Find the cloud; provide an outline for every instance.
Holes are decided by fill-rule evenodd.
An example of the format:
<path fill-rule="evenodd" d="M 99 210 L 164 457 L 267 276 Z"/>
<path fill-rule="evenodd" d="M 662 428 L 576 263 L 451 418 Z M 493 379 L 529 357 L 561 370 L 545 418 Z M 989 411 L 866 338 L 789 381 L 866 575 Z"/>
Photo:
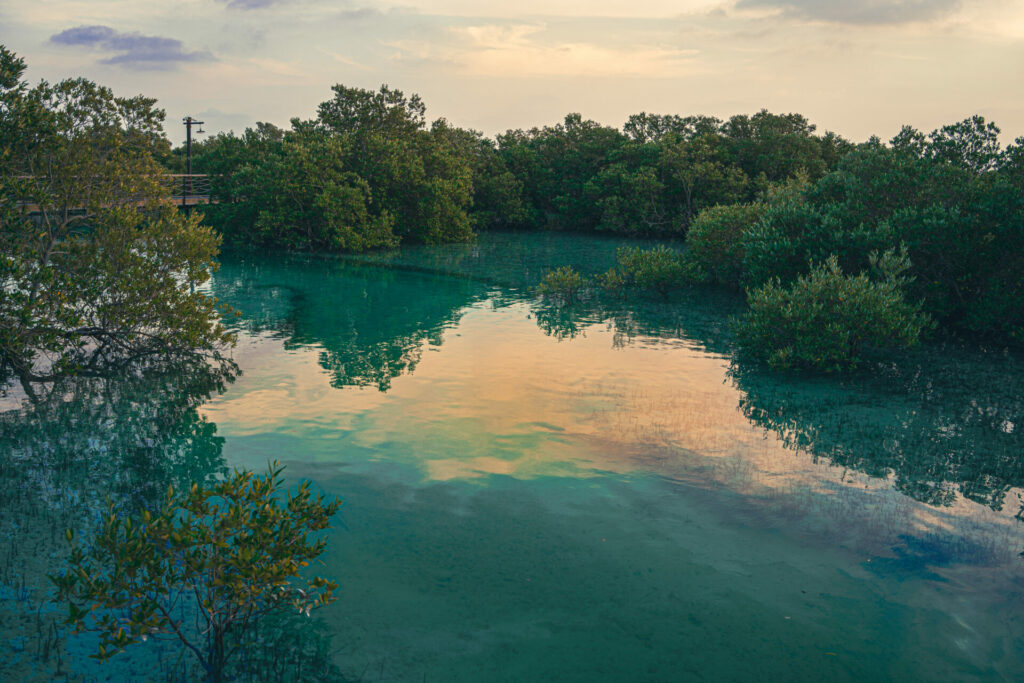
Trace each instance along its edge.
<path fill-rule="evenodd" d="M 124 33 L 106 26 L 95 25 L 71 28 L 51 36 L 50 42 L 68 46 L 97 48 L 105 51 L 119 53 L 102 60 L 102 64 L 122 65 L 134 68 L 168 68 L 180 63 L 214 61 L 214 56 L 208 51 L 186 51 L 182 42 L 176 39 L 157 36 L 148 36 L 137 33 Z"/>
<path fill-rule="evenodd" d="M 307 75 L 307 71 L 300 66 L 297 62 L 289 62 L 268 58 L 253 58 L 247 60 L 263 72 L 277 75 L 298 78 Z"/>
<path fill-rule="evenodd" d="M 778 9 L 783 16 L 838 23 L 868 25 L 900 24 L 933 20 L 960 8 L 961 0 L 739 0 L 735 6 L 739 9 Z"/>
<path fill-rule="evenodd" d="M 307 18 L 319 17 L 324 18 L 336 18 L 351 21 L 359 21 L 379 16 L 383 13 L 378 8 L 354 6 L 352 0 L 330 0 L 325 3 L 310 2 L 309 0 L 214 0 L 221 4 L 226 5 L 227 9 L 245 11 L 269 9 L 273 7 L 292 6 L 287 9 L 294 15 Z M 296 7 L 302 5 L 301 10 Z"/>
<path fill-rule="evenodd" d="M 375 17 L 381 14 L 379 10 L 372 8 L 365 7 L 351 10 L 344 10 L 338 13 L 339 17 L 355 21 Z"/>
<path fill-rule="evenodd" d="M 215 1 L 226 5 L 228 9 L 247 10 L 257 10 L 267 8 L 275 5 L 290 4 L 297 4 L 303 0 L 217 0 Z M 379 14 L 378 10 L 371 8 L 356 8 L 352 9 L 344 9 L 338 14 L 354 18 L 362 18 Z M 334 5 L 340 4 L 350 6 L 349 2 L 334 2 L 325 7 L 333 8 Z"/>
<path fill-rule="evenodd" d="M 372 67 L 335 52 L 321 48 L 317 48 L 317 51 L 332 58 L 337 62 L 360 69 L 369 70 L 374 69 Z"/>
<path fill-rule="evenodd" d="M 208 108 L 195 114 L 195 118 L 204 121 L 204 126 L 209 134 L 213 134 L 217 132 L 237 131 L 241 132 L 247 127 L 254 125 L 255 121 L 251 115 L 232 112 L 226 112 L 216 108 Z"/>
<path fill-rule="evenodd" d="M 226 4 L 229 9 L 251 10 L 256 9 L 261 9 L 283 1 L 281 0 L 218 0 L 216 1 Z"/>
<path fill-rule="evenodd" d="M 686 14 L 707 12 L 712 8 L 722 4 L 722 0 L 634 0 L 627 2 L 620 0 L 589 0 L 585 3 L 578 0 L 518 0 L 514 2 L 486 2 L 479 0 L 401 0 L 400 5 L 426 15 L 483 19 L 521 20 L 525 17 L 566 18 L 613 18 L 628 19 L 651 18 L 664 19 Z"/>
<path fill-rule="evenodd" d="M 116 36 L 117 32 L 110 28 L 105 26 L 81 26 L 72 29 L 68 29 L 58 34 L 52 35 L 49 41 L 60 44 L 78 46 L 90 46 L 110 40 Z"/>
<path fill-rule="evenodd" d="M 416 61 L 445 64 L 456 67 L 468 75 L 496 77 L 543 77 L 548 76 L 599 77 L 618 76 L 667 77 L 677 75 L 687 70 L 696 51 L 646 45 L 616 47 L 587 42 L 543 42 L 544 24 L 466 26 L 450 29 L 444 41 L 396 41 L 383 44 L 398 50 L 391 58 L 397 61 Z"/>

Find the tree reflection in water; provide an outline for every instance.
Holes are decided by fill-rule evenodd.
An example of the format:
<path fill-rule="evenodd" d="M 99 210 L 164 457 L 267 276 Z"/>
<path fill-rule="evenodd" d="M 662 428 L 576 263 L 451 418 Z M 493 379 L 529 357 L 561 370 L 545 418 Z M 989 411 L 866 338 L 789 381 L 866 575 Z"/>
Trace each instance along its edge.
<path fill-rule="evenodd" d="M 152 643 L 126 652 L 100 667 L 84 657 L 96 649 L 88 636 L 67 637 L 46 576 L 59 570 L 67 553 L 63 530 L 71 528 L 84 539 L 101 519 L 107 497 L 125 512 L 157 505 L 170 485 L 177 488 L 218 477 L 227 470 L 216 425 L 199 414 L 198 408 L 213 395 L 223 392 L 239 372 L 231 360 L 183 354 L 148 358 L 120 364 L 117 371 L 101 376 L 68 378 L 54 383 L 33 385 L 28 393 L 15 384 L 6 385 L 0 416 L 0 550 L 0 642 L 12 645 L 3 655 L 5 674 L 19 680 L 51 680 L 71 670 L 76 674 L 152 680 L 188 680 L 192 675 L 190 660 L 179 658 L 176 645 Z M 343 680 L 331 661 L 330 639 L 319 620 L 281 615 L 259 625 L 255 632 L 244 636 L 250 640 L 235 674 L 245 680 Z"/>
<path fill-rule="evenodd" d="M 769 372 L 756 366 L 731 360 L 729 374 L 740 395 L 739 407 L 749 421 L 777 435 L 788 448 L 873 477 L 891 478 L 896 489 L 916 500 L 935 506 L 952 506 L 959 496 L 1000 511 L 1009 504 L 1010 511 L 1024 517 L 1021 497 L 1013 490 L 1024 486 L 1024 382 L 1020 359 L 1002 352 L 981 351 L 947 344 L 900 356 L 891 364 L 874 368 L 872 372 L 848 378 L 813 378 Z M 588 326 L 604 324 L 614 331 L 613 344 L 691 342 L 711 352 L 729 356 L 731 341 L 727 323 L 728 313 L 738 311 L 739 301 L 696 289 L 669 303 L 641 298 L 625 301 L 598 296 L 570 305 L 535 300 L 532 313 L 543 332 L 560 340 L 584 335 Z"/>
<path fill-rule="evenodd" d="M 876 477 L 891 478 L 896 489 L 917 500 L 939 507 L 955 504 L 958 495 L 999 511 L 1008 505 L 1020 516 L 1021 500 L 1012 490 L 1024 486 L 1024 383 L 1019 360 L 1003 353 L 970 351 L 942 345 L 876 369 L 877 375 L 846 380 L 788 377 L 733 362 L 730 374 L 741 393 L 740 408 L 750 421 L 778 435 L 788 447 Z"/>
<path fill-rule="evenodd" d="M 212 293 L 242 313 L 236 324 L 251 335 L 269 333 L 284 340 L 286 349 L 314 346 L 319 349 L 319 364 L 330 374 L 332 387 L 370 386 L 386 393 L 393 379 L 414 371 L 425 344 L 440 345 L 442 332 L 457 323 L 463 309 L 484 296 L 487 287 L 478 281 L 428 273 L 407 274 L 376 266 L 340 260 L 307 259 L 300 270 L 293 263 L 250 257 L 244 261 L 225 263 L 214 281 Z"/>
<path fill-rule="evenodd" d="M 531 308 L 538 326 L 544 333 L 559 340 L 572 339 L 583 334 L 588 326 L 602 324 L 613 330 L 613 346 L 622 347 L 639 342 L 648 343 L 695 343 L 711 353 L 727 354 L 730 350 L 729 316 L 741 311 L 741 300 L 733 293 L 715 289 L 698 287 L 678 292 L 670 299 L 657 298 L 641 293 L 625 297 L 593 292 L 585 299 L 569 305 L 542 299 L 531 299 Z"/>
<path fill-rule="evenodd" d="M 4 657 L 16 676 L 46 680 L 59 673 L 71 651 L 64 639 L 46 575 L 59 569 L 67 552 L 63 531 L 69 528 L 85 539 L 98 522 L 108 496 L 123 511 L 154 505 L 171 485 L 181 486 L 215 477 L 225 469 L 222 453 L 223 438 L 217 435 L 216 426 L 199 415 L 197 409 L 209 397 L 224 390 L 237 374 L 237 367 L 227 359 L 180 354 L 125 360 L 105 375 L 70 377 L 51 383 L 34 383 L 26 392 L 19 383 L 5 385 L 0 418 L 0 541 L 4 546 L 0 568 L 0 611 L 4 643 L 12 636 L 22 644 Z"/>

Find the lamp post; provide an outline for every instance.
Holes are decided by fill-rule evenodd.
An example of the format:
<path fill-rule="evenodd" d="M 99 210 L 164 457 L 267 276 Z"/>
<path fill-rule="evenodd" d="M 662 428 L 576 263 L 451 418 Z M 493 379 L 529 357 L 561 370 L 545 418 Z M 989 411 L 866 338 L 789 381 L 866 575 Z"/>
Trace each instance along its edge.
<path fill-rule="evenodd" d="M 195 120 L 190 116 L 183 117 L 183 122 L 186 127 L 186 177 L 183 186 L 182 206 L 187 206 L 187 199 L 190 193 L 192 179 L 191 176 L 191 155 L 192 125 L 200 126 L 196 133 L 203 133 L 202 126 L 204 122 Z"/>

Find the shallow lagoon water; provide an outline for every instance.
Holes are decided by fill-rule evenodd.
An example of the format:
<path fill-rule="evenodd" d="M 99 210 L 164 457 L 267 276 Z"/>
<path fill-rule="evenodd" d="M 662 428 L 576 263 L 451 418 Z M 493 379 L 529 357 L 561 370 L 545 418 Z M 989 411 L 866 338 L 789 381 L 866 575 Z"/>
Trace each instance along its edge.
<path fill-rule="evenodd" d="M 337 667 L 350 678 L 371 681 L 701 680 L 1016 680 L 1024 674 L 1021 605 L 1024 534 L 1017 516 L 1024 473 L 1024 371 L 1018 358 L 1002 353 L 933 348 L 868 378 L 850 380 L 782 378 L 730 363 L 726 320 L 739 303 L 716 292 L 693 291 L 675 301 L 587 302 L 564 309 L 534 299 L 529 290 L 546 268 L 568 262 L 592 273 L 610 266 L 619 242 L 571 235 L 483 235 L 477 244 L 422 248 L 353 259 L 227 256 L 211 290 L 240 311 L 239 377 L 224 393 L 184 409 L 168 439 L 155 438 L 158 455 L 172 449 L 185 480 L 225 465 L 262 469 L 271 458 L 286 464 L 288 479 L 310 478 L 319 489 L 346 499 L 319 571 L 340 581 L 339 602 L 321 611 Z"/>

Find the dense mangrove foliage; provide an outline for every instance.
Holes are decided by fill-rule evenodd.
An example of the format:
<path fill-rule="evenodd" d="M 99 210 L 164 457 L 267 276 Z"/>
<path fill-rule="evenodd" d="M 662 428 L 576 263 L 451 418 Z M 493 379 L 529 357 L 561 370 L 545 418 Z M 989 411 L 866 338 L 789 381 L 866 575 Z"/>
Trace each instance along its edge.
<path fill-rule="evenodd" d="M 713 206 L 698 213 L 676 258 L 681 265 L 668 272 L 666 247 L 621 256 L 626 271 L 660 269 L 659 279 L 624 280 L 611 270 L 600 284 L 642 285 L 664 293 L 698 282 L 746 289 L 752 310 L 737 324 L 739 351 L 779 368 L 845 370 L 893 349 L 914 347 L 932 329 L 1017 348 L 1024 337 L 1024 308 L 1018 304 L 1024 291 L 1024 186 L 1021 170 L 1024 140 L 1003 149 L 998 142 L 998 128 L 977 116 L 926 134 L 906 127 L 887 146 L 875 138 L 848 151 L 834 168 L 815 181 L 802 171 L 765 189 L 754 201 Z"/>
<path fill-rule="evenodd" d="M 705 116 L 636 114 L 619 130 L 571 114 L 556 126 L 508 131 L 492 140 L 439 119 L 428 127 L 423 100 L 384 86 L 372 91 L 338 85 L 311 120 L 294 119 L 288 131 L 264 123 L 239 135 L 221 134 L 197 146 L 196 168 L 212 174 L 218 204 L 209 208 L 208 218 L 232 244 L 356 252 L 408 243 L 433 244 L 471 239 L 475 231 L 495 229 L 550 229 L 670 238 L 680 243 L 625 255 L 623 264 L 591 283 L 606 291 L 636 287 L 650 289 L 663 297 L 697 282 L 747 290 L 753 312 L 738 324 L 740 351 L 778 368 L 844 370 L 897 349 L 912 347 L 934 330 L 1016 346 L 1024 336 L 1024 309 L 1018 303 L 1024 291 L 1024 155 L 1020 141 L 1003 149 L 995 125 L 976 116 L 925 134 L 907 126 L 887 144 L 876 138 L 856 145 L 830 132 L 820 136 L 803 115 L 762 112 L 722 120 Z M 575 300 L 584 283 L 562 271 L 544 286 L 544 293 Z M 818 298 L 824 287 L 833 293 L 832 302 L 810 307 L 796 302 Z M 894 262 L 899 254 L 899 278 L 871 264 Z"/>
<path fill-rule="evenodd" d="M 113 366 L 146 355 L 180 351 L 215 352 L 231 342 L 215 301 L 197 290 L 210 276 L 221 240 L 212 229 L 172 207 L 157 156 L 170 148 L 162 132 L 163 113 L 149 97 L 119 98 L 108 89 L 83 79 L 68 79 L 52 85 L 45 82 L 33 87 L 21 80 L 26 64 L 5 48 L 0 48 L 0 243 L 0 292 L 0 378 L 11 372 L 24 382 L 51 380 L 72 374 L 102 374 Z"/>
<path fill-rule="evenodd" d="M 572 114 L 556 126 L 508 131 L 492 140 L 475 131 L 459 129 L 440 118 L 428 127 L 423 100 L 383 85 L 377 92 L 337 85 L 312 120 L 293 119 L 289 131 L 262 123 L 240 135 L 220 134 L 194 146 L 194 169 L 215 175 L 214 193 L 222 203 L 209 209 L 208 218 L 231 241 L 245 245 L 359 251 L 406 242 L 431 244 L 470 239 L 473 229 L 552 229 L 682 237 L 696 214 L 705 207 L 753 200 L 773 183 L 793 177 L 798 171 L 814 179 L 833 169 L 851 144 L 835 134 L 815 135 L 815 126 L 798 114 L 777 115 L 764 111 L 723 121 L 711 117 L 639 114 L 632 116 L 621 131 Z"/>
<path fill-rule="evenodd" d="M 741 281 L 748 287 L 759 288 L 774 280 L 786 286 L 831 256 L 847 274 L 875 272 L 876 282 L 887 277 L 872 267 L 872 256 L 892 249 L 904 249 L 907 261 L 902 289 L 907 299 L 917 304 L 945 329 L 984 339 L 990 343 L 1019 345 L 1024 337 L 1024 309 L 1019 304 L 1024 288 L 1024 178 L 1021 172 L 1024 140 L 1003 150 L 998 143 L 998 129 L 978 116 L 925 135 L 907 127 L 886 146 L 875 139 L 847 154 L 836 169 L 801 191 L 771 205 L 760 220 L 742 234 L 743 258 Z"/>

